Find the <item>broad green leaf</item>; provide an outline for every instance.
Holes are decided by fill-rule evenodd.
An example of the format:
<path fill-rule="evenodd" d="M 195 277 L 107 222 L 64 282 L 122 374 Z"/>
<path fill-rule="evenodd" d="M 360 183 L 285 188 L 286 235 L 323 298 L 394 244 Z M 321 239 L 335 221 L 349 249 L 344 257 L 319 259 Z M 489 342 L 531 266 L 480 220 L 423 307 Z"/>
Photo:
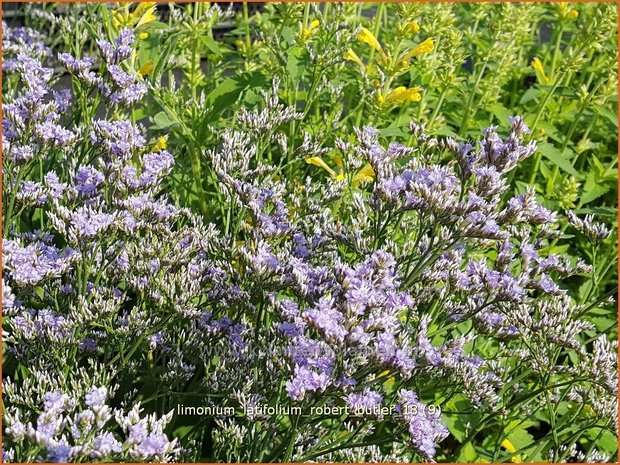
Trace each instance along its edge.
<path fill-rule="evenodd" d="M 458 140 L 460 137 L 459 135 L 448 128 L 446 127 L 442 127 L 436 131 L 436 134 L 442 136 L 446 136 L 454 138 Z"/>
<path fill-rule="evenodd" d="M 580 199 L 582 204 L 586 204 L 600 197 L 609 192 L 610 188 L 608 184 L 600 182 L 597 178 L 594 173 L 589 173 L 586 178 Z"/>
<path fill-rule="evenodd" d="M 213 54 L 219 57 L 223 56 L 222 55 L 222 50 L 214 39 L 208 36 L 201 36 L 200 39 L 204 46 Z"/>
<path fill-rule="evenodd" d="M 597 448 L 602 449 L 608 453 L 613 454 L 617 451 L 618 447 L 618 439 L 612 433 L 607 430 L 603 430 L 602 434 L 600 429 L 596 428 L 592 428 L 586 432 L 585 436 L 592 441 L 596 440 L 596 444 Z"/>
<path fill-rule="evenodd" d="M 518 450 L 522 449 L 528 446 L 534 442 L 533 436 L 525 429 L 521 427 L 513 430 L 509 431 L 506 437 L 514 446 Z"/>
<path fill-rule="evenodd" d="M 599 115 L 605 118 L 610 122 L 617 128 L 618 126 L 618 115 L 613 111 L 608 108 L 601 105 L 598 105 L 594 107 L 594 109 Z"/>
<path fill-rule="evenodd" d="M 539 97 L 540 92 L 538 89 L 534 88 L 529 88 L 523 95 L 519 103 L 523 105 Z"/>
<path fill-rule="evenodd" d="M 379 132 L 382 136 L 387 137 L 394 137 L 392 136 L 401 137 L 405 137 L 407 134 L 403 128 L 399 127 L 386 127 L 388 128 L 379 129 Z"/>
<path fill-rule="evenodd" d="M 208 94 L 206 99 L 208 103 L 212 108 L 210 116 L 211 121 L 227 108 L 232 106 L 238 99 L 244 87 L 239 81 L 239 79 L 230 77 L 223 80 L 212 92 Z"/>
<path fill-rule="evenodd" d="M 587 208 L 580 208 L 574 211 L 579 215 L 583 215 L 592 214 L 596 216 L 603 216 L 616 219 L 617 215 L 617 211 L 615 208 L 607 207 L 591 207 Z"/>
<path fill-rule="evenodd" d="M 299 83 L 300 78 L 303 73 L 303 63 L 300 56 L 303 51 L 300 47 L 294 47 L 290 48 L 287 52 L 287 63 L 286 68 L 290 76 L 292 81 L 295 86 Z"/>
<path fill-rule="evenodd" d="M 513 116 L 512 112 L 509 111 L 505 106 L 498 102 L 496 102 L 489 106 L 489 109 L 496 118 L 500 126 L 506 126 L 509 122 L 509 117 Z"/>
<path fill-rule="evenodd" d="M 179 123 L 171 119 L 167 113 L 162 111 L 153 116 L 153 120 L 155 124 L 150 127 L 150 129 L 159 130 L 168 128 L 175 125 L 179 124 Z"/>
<path fill-rule="evenodd" d="M 467 443 L 460 451 L 457 461 L 459 463 L 473 463 L 477 461 L 478 455 L 474 447 L 471 443 Z"/>
<path fill-rule="evenodd" d="M 546 158 L 561 169 L 577 178 L 581 177 L 579 173 L 575 170 L 570 161 L 567 155 L 568 152 L 561 153 L 556 147 L 549 143 L 543 142 L 538 145 L 538 151 Z"/>

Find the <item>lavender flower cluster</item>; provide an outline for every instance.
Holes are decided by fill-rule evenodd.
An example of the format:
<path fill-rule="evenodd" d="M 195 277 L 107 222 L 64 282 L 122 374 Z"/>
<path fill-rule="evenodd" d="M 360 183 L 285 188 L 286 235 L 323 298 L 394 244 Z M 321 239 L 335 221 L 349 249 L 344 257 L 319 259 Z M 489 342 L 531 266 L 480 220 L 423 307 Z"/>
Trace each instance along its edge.
<path fill-rule="evenodd" d="M 554 398 L 589 407 L 591 417 L 608 427 L 617 423 L 616 347 L 603 335 L 589 337 L 596 328 L 584 316 L 587 304 L 577 304 L 563 287 L 563 278 L 591 273 L 589 264 L 546 252 L 547 245 L 559 235 L 557 214 L 542 207 L 531 188 L 514 195 L 508 181 L 510 170 L 537 150 L 534 142 L 523 143 L 529 129 L 521 118 L 513 117 L 506 139 L 494 128 L 486 129 L 477 145 L 430 137 L 420 125 L 411 124 L 412 145 L 382 144 L 378 131 L 368 126 L 326 148 L 307 134 L 301 146 L 292 148 L 282 127 L 302 116 L 279 102 L 277 80 L 260 109 L 244 109 L 204 158 L 215 174 L 210 208 L 221 212 L 222 224 L 211 224 L 166 193 L 176 158 L 147 140 L 146 129 L 128 118 L 129 107 L 139 104 L 149 89 L 127 62 L 132 54 L 133 32 L 123 28 L 114 42 L 97 41 L 98 58 L 59 53 L 56 61 L 106 110 L 103 119 L 94 108 L 82 109 L 68 89 L 54 89 L 58 75 L 45 63 L 52 58 L 35 32 L 3 26 L 3 46 L 10 56 L 2 68 L 14 87 L 4 95 L 3 132 L 3 335 L 6 351 L 3 461 L 181 461 L 199 458 L 196 440 L 208 434 L 214 460 L 345 460 L 357 457 L 394 461 L 435 460 L 450 432 L 447 420 L 432 407 L 459 395 L 474 411 L 499 416 L 515 399 L 528 415 L 550 390 Z M 175 406 L 189 397 L 203 404 L 233 407 L 266 404 L 346 406 L 372 412 L 362 417 L 306 421 L 298 416 L 208 419 L 195 436 L 181 434 L 189 428 L 174 413 Z M 296 162 L 337 152 L 342 168 L 342 178 L 290 175 L 266 156 L 266 148 L 296 157 Z M 580 219 L 570 213 L 573 226 L 598 245 L 610 232 L 591 218 Z M 378 424 L 391 437 L 392 450 L 371 445 Z M 369 180 L 353 181 L 362 166 L 373 173 Z M 330 447 L 343 437 L 350 438 L 351 447 Z M 253 442 L 263 444 L 262 452 L 254 452 Z M 380 407 L 396 407 L 389 416 Z"/>

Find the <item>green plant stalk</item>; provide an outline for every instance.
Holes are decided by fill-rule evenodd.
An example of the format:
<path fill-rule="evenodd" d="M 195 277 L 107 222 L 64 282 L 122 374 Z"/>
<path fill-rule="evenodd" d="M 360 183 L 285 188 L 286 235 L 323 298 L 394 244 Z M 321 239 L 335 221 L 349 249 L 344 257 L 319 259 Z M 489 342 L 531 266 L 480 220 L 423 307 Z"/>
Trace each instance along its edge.
<path fill-rule="evenodd" d="M 446 96 L 447 92 L 447 87 L 445 84 L 442 88 L 441 92 L 438 99 L 434 110 L 428 122 L 428 127 L 431 128 L 443 104 L 445 96 Z"/>
<path fill-rule="evenodd" d="M 562 156 L 567 146 L 570 141 L 578 123 L 580 120 L 584 112 L 588 107 L 598 89 L 607 78 L 601 78 L 595 86 L 592 91 L 588 94 L 587 98 L 580 107 L 578 112 L 572 123 L 566 136 L 563 143 L 560 153 Z M 547 186 L 547 191 L 549 194 L 552 190 L 555 183 L 555 180 L 559 172 L 559 167 L 556 165 Z"/>
<path fill-rule="evenodd" d="M 199 152 L 195 144 L 190 144 L 189 150 L 193 176 L 196 188 L 199 206 L 202 213 L 206 217 L 208 213 L 208 209 L 205 195 L 203 187 L 203 172 Z M 192 32 L 192 49 L 190 75 L 190 79 L 192 102 L 192 107 L 191 111 L 193 120 L 196 120 L 196 107 L 197 89 L 196 74 L 200 67 L 200 56 L 198 53 L 198 36 L 199 32 L 194 24 L 194 29 Z M 194 17 L 198 14 L 195 8 Z"/>
<path fill-rule="evenodd" d="M 547 94 L 543 102 L 539 108 L 531 128 L 531 132 L 534 133 L 543 112 L 551 98 L 559 86 L 562 80 L 562 76 L 556 80 L 553 86 Z M 541 160 L 542 155 L 539 150 L 534 156 L 534 165 L 528 182 L 531 186 L 533 184 L 536 178 L 539 168 Z"/>
<path fill-rule="evenodd" d="M 560 22 L 560 24 L 557 35 L 551 64 L 550 75 L 555 78 L 555 71 L 557 60 L 559 56 L 562 39 L 563 33 L 563 26 Z"/>
<path fill-rule="evenodd" d="M 242 4 L 243 6 L 243 17 L 245 28 L 246 53 L 246 57 L 250 55 L 251 42 L 250 29 L 250 24 L 249 15 L 248 4 L 245 0 Z"/>
<path fill-rule="evenodd" d="M 484 62 L 477 77 L 473 87 L 469 95 L 467 103 L 464 111 L 462 120 L 460 126 L 459 133 L 463 133 L 467 128 L 471 106 L 475 97 L 476 92 L 481 81 L 484 73 L 486 69 L 488 62 L 488 56 Z"/>

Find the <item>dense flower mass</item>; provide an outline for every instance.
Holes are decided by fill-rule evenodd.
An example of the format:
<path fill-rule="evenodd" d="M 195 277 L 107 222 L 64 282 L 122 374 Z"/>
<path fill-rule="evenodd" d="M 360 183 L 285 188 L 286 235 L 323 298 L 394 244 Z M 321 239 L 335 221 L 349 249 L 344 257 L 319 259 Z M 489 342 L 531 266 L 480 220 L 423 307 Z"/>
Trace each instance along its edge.
<path fill-rule="evenodd" d="M 262 462 L 607 461 L 615 452 L 609 444 L 617 425 L 616 337 L 608 315 L 613 300 L 600 257 L 611 252 L 617 229 L 589 214 L 547 202 L 533 183 L 521 182 L 519 168 L 538 159 L 540 147 L 529 119 L 514 115 L 472 137 L 438 136 L 419 118 L 403 129 L 400 112 L 424 97 L 420 87 L 395 86 L 414 58 L 431 53 L 439 43 L 430 39 L 393 48 L 380 42 L 368 27 L 351 27 L 343 5 L 331 5 L 338 21 L 326 21 L 329 8 L 313 10 L 320 19 L 309 21 L 310 5 L 298 30 L 284 25 L 278 31 L 296 44 L 285 61 L 288 75 L 261 77 L 250 61 L 282 46 L 266 15 L 258 44 L 249 33 L 237 46 L 245 69 L 208 94 L 199 53 L 204 52 L 215 80 L 229 72 L 211 29 L 219 18 L 233 15 L 214 6 L 170 7 L 170 25 L 155 21 L 155 3 L 86 6 L 74 19 L 39 12 L 33 16 L 59 30 L 61 49 L 33 29 L 3 24 L 3 236 L 2 240 L 3 380 L 3 462 Z M 398 125 L 387 127 L 378 118 L 357 119 L 350 132 L 342 129 L 356 108 L 326 110 L 322 126 L 308 125 L 309 108 L 326 94 L 339 97 L 345 85 L 332 71 L 349 65 L 353 62 L 365 81 L 378 72 L 371 109 L 391 112 Z M 302 64 L 322 74 L 308 86 L 300 84 Z M 415 36 L 421 26 L 411 20 L 398 27 L 398 34 Z M 371 49 L 364 62 L 352 48 L 355 41 Z M 177 41 L 195 52 L 190 57 L 174 54 Z M 580 241 L 581 253 L 568 253 L 567 239 Z"/>

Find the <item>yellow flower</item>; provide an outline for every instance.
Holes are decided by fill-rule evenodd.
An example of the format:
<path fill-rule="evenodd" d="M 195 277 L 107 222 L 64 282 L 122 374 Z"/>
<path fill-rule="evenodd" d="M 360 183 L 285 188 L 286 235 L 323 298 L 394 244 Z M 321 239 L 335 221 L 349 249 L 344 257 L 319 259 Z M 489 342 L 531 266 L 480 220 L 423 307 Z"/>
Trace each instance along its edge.
<path fill-rule="evenodd" d="M 543 84 L 546 85 L 550 83 L 550 79 L 547 76 L 545 72 L 541 61 L 536 57 L 532 60 L 531 64 L 536 73 L 538 81 Z"/>
<path fill-rule="evenodd" d="M 138 75 L 142 77 L 146 76 L 152 72 L 154 68 L 154 64 L 153 60 L 149 59 L 138 71 Z"/>
<path fill-rule="evenodd" d="M 432 52 L 434 49 L 434 42 L 432 38 L 429 38 L 424 41 L 402 56 L 400 60 L 401 63 L 405 62 L 409 62 L 413 57 Z"/>
<path fill-rule="evenodd" d="M 373 168 L 370 164 L 367 164 L 357 172 L 353 178 L 352 183 L 354 187 L 365 182 L 372 181 L 375 175 Z"/>
<path fill-rule="evenodd" d="M 343 162 L 340 156 L 338 155 L 337 154 L 334 158 L 334 162 L 341 172 L 343 171 L 344 167 Z"/>
<path fill-rule="evenodd" d="M 387 105 L 398 104 L 407 101 L 417 101 L 421 100 L 421 89 L 417 87 L 411 88 L 407 88 L 403 86 L 400 86 L 391 91 L 386 97 L 384 102 L 379 102 Z"/>
<path fill-rule="evenodd" d="M 157 139 L 157 140 L 153 146 L 152 151 L 155 152 L 159 152 L 166 149 L 167 147 L 168 135 L 164 135 Z"/>
<path fill-rule="evenodd" d="M 506 439 L 504 439 L 501 444 L 502 447 L 506 449 L 506 451 L 510 453 L 510 454 L 514 454 L 517 450 L 510 440 Z M 511 462 L 516 463 L 520 463 L 522 460 L 521 455 L 513 455 L 511 458 Z"/>
<path fill-rule="evenodd" d="M 141 40 L 146 40 L 148 38 L 149 34 L 145 32 L 138 34 L 138 38 Z"/>
<path fill-rule="evenodd" d="M 146 12 L 140 19 L 136 25 L 136 29 L 147 24 L 157 20 L 157 16 L 155 16 L 155 7 L 153 7 L 153 9 Z"/>
<path fill-rule="evenodd" d="M 141 3 L 133 14 L 134 18 L 137 18 L 143 9 L 146 9 L 146 11 L 138 21 L 135 27 L 138 28 L 149 23 L 158 20 L 155 14 L 155 10 L 156 2 L 144 2 L 146 3 Z"/>
<path fill-rule="evenodd" d="M 113 16 L 112 21 L 113 26 L 118 29 L 125 26 L 129 23 L 129 16 L 127 10 L 122 8 L 114 11 L 112 15 Z"/>
<path fill-rule="evenodd" d="M 516 448 L 514 446 L 508 439 L 504 439 L 501 444 L 509 453 L 513 453 L 516 452 Z"/>
<path fill-rule="evenodd" d="M 114 11 L 113 16 L 113 24 L 116 28 L 127 27 L 135 27 L 136 29 L 158 19 L 155 15 L 156 2 L 139 2 L 135 10 L 131 13 L 129 13 L 129 4 Z"/>
<path fill-rule="evenodd" d="M 375 50 L 380 53 L 381 57 L 385 58 L 386 55 L 382 48 L 380 44 L 372 32 L 366 28 L 362 27 L 358 35 L 358 41 L 359 41 L 368 45 Z"/>
<path fill-rule="evenodd" d="M 133 13 L 133 15 L 137 17 L 138 16 L 144 11 L 154 7 L 157 5 L 157 2 L 138 2 L 138 6 L 136 8 Z"/>
<path fill-rule="evenodd" d="M 418 23 L 414 21 L 407 23 L 404 28 L 405 32 L 412 33 L 410 34 L 415 34 L 419 32 L 420 28 Z"/>
<path fill-rule="evenodd" d="M 308 28 L 304 28 L 302 32 L 302 37 L 305 39 L 309 37 L 314 34 L 315 30 L 320 24 L 319 20 L 315 19 L 311 23 Z"/>
<path fill-rule="evenodd" d="M 348 49 L 343 55 L 344 60 L 352 61 L 359 65 L 362 68 L 364 68 L 364 64 L 361 60 L 359 56 L 351 49 Z"/>
<path fill-rule="evenodd" d="M 559 11 L 559 15 L 560 19 L 575 19 L 579 16 L 579 12 L 573 8 L 569 8 L 568 3 L 564 2 L 560 2 L 558 3 Z"/>
<path fill-rule="evenodd" d="M 342 181 L 344 178 L 342 171 L 342 169 L 340 173 L 336 173 L 333 169 L 329 167 L 321 157 L 310 157 L 305 160 L 308 164 L 311 164 L 322 168 L 328 172 L 332 179 L 338 181 Z"/>

